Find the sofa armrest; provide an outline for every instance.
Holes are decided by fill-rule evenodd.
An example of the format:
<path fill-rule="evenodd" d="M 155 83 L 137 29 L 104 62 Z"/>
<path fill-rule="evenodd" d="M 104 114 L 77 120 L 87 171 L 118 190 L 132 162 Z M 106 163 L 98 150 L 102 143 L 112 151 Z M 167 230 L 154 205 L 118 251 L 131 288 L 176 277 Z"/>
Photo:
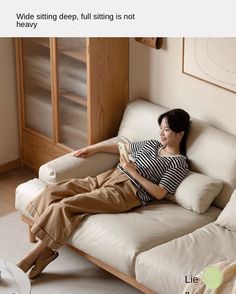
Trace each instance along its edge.
<path fill-rule="evenodd" d="M 46 183 L 55 183 L 64 180 L 74 178 L 83 178 L 87 176 L 95 176 L 108 170 L 115 167 L 119 161 L 119 154 L 103 153 L 98 153 L 93 156 L 85 158 L 78 158 L 73 156 L 73 153 L 69 153 L 53 160 L 48 162 L 40 167 L 39 172 L 39 179 Z M 120 138 L 116 137 L 103 142 L 110 142 L 108 141 L 117 142 L 127 142 L 127 140 Z"/>

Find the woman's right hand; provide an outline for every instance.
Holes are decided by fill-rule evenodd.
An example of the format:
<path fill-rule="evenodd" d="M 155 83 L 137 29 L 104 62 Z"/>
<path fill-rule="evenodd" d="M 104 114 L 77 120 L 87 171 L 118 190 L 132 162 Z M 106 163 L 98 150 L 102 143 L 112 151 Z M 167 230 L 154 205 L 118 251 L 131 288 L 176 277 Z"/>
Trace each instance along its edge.
<path fill-rule="evenodd" d="M 89 157 L 95 154 L 96 152 L 97 154 L 96 148 L 93 147 L 93 146 L 90 146 L 86 147 L 76 150 L 73 154 L 74 157 L 78 157 L 82 158 Z"/>

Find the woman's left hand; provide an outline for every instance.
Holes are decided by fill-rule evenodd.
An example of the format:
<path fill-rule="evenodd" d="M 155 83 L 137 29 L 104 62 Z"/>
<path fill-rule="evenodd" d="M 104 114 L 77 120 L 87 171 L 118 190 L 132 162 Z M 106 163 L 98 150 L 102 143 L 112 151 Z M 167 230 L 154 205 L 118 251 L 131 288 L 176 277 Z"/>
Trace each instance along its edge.
<path fill-rule="evenodd" d="M 125 157 L 122 154 L 120 157 L 120 163 L 123 168 L 133 176 L 137 171 L 136 170 L 135 164 L 131 161 L 127 161 Z"/>

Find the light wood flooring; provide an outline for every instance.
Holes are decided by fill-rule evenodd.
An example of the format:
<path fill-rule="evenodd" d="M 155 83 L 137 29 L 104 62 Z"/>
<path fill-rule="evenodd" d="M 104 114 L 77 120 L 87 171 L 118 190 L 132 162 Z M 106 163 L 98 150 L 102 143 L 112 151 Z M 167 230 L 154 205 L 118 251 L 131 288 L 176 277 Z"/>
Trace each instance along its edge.
<path fill-rule="evenodd" d="M 16 187 L 20 184 L 36 177 L 37 177 L 37 174 L 27 169 L 23 168 L 18 168 L 13 170 L 1 173 L 0 174 L 0 216 L 2 216 L 9 213 L 13 211 L 15 211 L 15 191 Z"/>

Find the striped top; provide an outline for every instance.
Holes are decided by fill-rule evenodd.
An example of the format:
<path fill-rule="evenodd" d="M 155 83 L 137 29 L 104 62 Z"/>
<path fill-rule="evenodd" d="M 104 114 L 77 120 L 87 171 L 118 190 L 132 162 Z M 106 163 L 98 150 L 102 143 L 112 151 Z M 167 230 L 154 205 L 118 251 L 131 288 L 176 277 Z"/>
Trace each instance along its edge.
<path fill-rule="evenodd" d="M 134 142 L 130 144 L 131 155 L 133 159 L 136 169 L 138 173 L 150 181 L 165 188 L 169 192 L 167 193 L 173 194 L 179 185 L 187 174 L 188 170 L 187 158 L 182 155 L 176 155 L 168 156 L 160 155 L 160 150 L 164 147 L 159 141 L 155 140 L 144 141 Z M 118 168 L 122 170 L 129 178 L 137 188 L 137 193 L 143 205 L 147 204 L 156 199 L 148 193 L 132 176 L 119 165 Z"/>

